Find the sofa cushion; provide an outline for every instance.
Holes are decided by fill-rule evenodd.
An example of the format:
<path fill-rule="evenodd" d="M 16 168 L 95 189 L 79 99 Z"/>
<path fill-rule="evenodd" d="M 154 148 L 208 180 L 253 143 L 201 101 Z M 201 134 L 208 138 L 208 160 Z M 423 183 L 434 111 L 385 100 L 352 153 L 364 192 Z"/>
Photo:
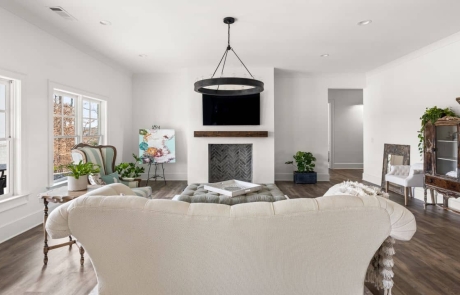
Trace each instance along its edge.
<path fill-rule="evenodd" d="M 407 186 L 407 175 L 392 175 L 388 174 L 385 176 L 385 180 L 392 183 L 404 186 Z"/>

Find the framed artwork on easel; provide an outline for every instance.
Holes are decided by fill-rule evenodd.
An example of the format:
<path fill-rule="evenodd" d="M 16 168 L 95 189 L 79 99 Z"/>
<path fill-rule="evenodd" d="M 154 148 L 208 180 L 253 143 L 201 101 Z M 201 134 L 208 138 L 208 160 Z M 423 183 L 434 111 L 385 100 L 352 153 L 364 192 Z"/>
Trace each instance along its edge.
<path fill-rule="evenodd" d="M 175 163 L 176 159 L 175 154 L 175 129 L 139 129 L 139 156 L 142 160 L 144 164 L 149 164 L 152 160 L 156 163 Z"/>

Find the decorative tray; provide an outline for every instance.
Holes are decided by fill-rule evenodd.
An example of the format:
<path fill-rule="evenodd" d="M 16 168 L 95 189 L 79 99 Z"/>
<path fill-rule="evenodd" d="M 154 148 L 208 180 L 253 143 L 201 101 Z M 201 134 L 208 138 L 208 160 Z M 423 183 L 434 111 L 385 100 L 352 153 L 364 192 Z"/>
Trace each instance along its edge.
<path fill-rule="evenodd" d="M 253 192 L 260 190 L 263 186 L 247 182 L 236 180 L 229 180 L 224 182 L 212 183 L 204 185 L 204 190 L 212 191 L 226 196 L 233 197 Z"/>

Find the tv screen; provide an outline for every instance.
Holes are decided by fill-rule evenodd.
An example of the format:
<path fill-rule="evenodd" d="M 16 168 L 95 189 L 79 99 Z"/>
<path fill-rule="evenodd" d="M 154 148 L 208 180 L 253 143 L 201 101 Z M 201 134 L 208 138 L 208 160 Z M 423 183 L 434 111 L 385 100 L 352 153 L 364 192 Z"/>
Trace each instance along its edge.
<path fill-rule="evenodd" d="M 260 125 L 260 94 L 247 95 L 243 96 L 220 96 L 206 95 L 204 94 L 202 99 L 203 105 L 203 125 Z"/>

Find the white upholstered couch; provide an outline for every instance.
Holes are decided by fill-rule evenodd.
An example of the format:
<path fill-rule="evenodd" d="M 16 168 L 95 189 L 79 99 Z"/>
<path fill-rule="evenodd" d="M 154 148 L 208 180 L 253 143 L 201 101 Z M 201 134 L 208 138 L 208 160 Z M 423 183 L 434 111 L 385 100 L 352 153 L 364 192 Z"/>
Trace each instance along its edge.
<path fill-rule="evenodd" d="M 404 207 L 381 197 L 329 196 L 312 199 L 293 199 L 271 203 L 262 202 L 233 205 L 188 203 L 161 199 L 150 200 L 130 195 L 129 188 L 120 184 L 113 184 L 92 192 L 92 196 L 83 196 L 56 209 L 49 216 L 46 227 L 52 238 L 60 238 L 72 235 L 83 245 L 90 257 L 97 273 L 99 294 L 175 294 L 179 295 L 196 294 L 204 295 L 225 294 L 253 295 L 258 294 L 362 294 L 366 270 L 372 257 L 381 244 L 389 235 L 399 240 L 410 240 L 416 229 L 414 216 Z"/>

